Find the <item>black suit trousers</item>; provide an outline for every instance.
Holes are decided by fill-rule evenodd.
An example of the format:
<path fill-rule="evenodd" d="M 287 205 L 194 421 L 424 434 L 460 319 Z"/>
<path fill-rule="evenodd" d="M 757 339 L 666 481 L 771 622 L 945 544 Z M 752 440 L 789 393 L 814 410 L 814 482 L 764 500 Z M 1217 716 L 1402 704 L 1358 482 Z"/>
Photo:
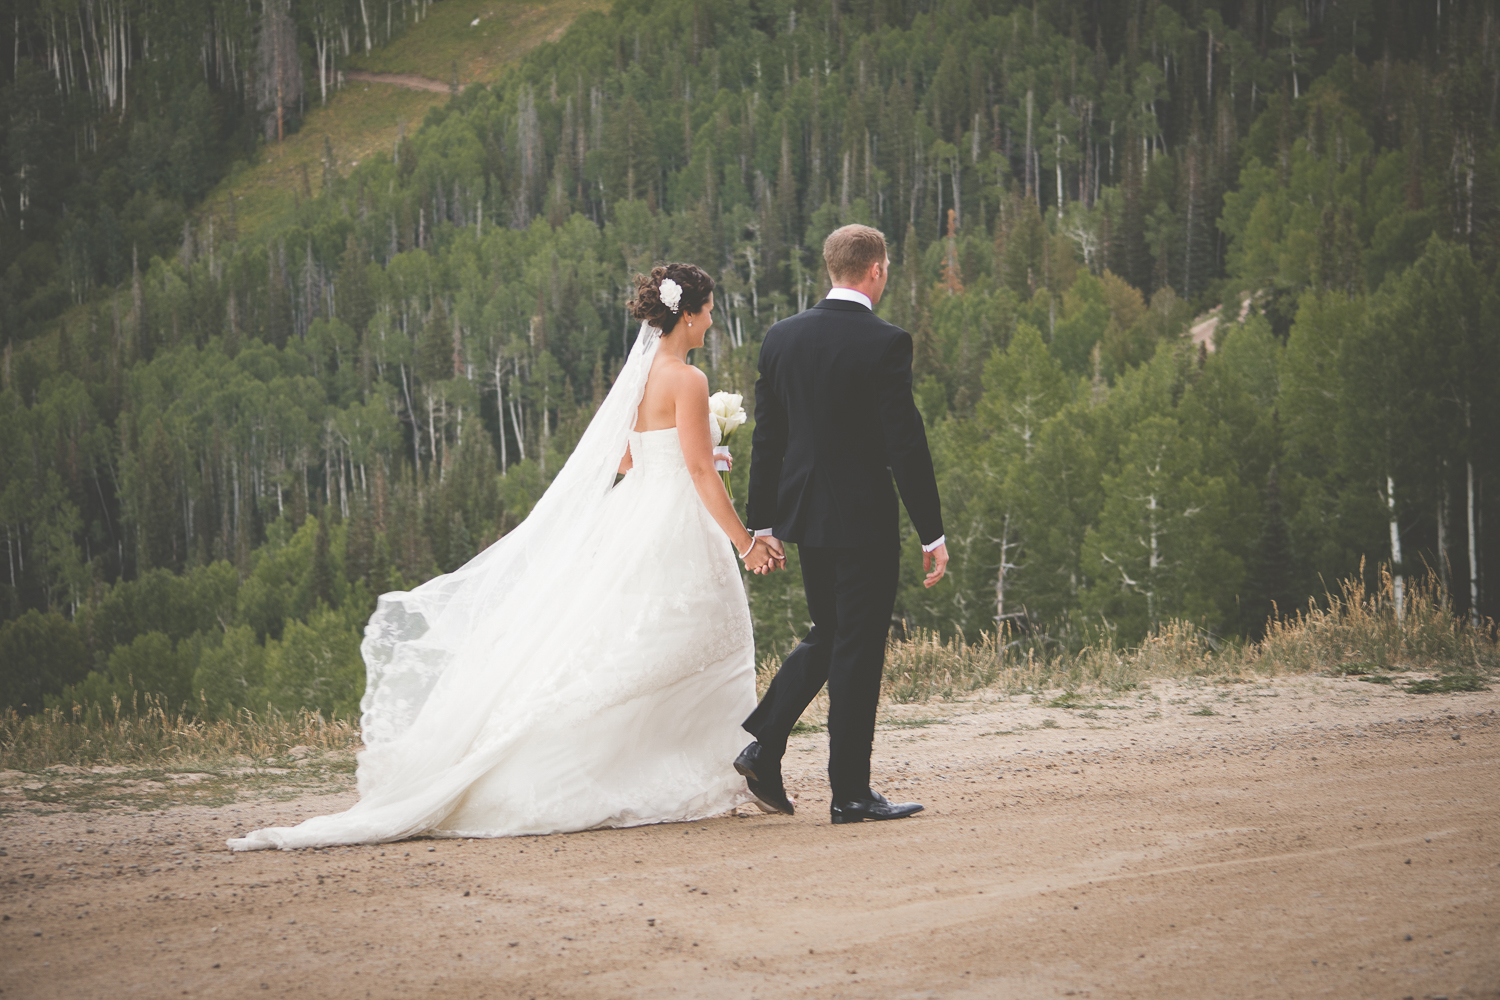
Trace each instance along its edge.
<path fill-rule="evenodd" d="M 900 548 L 894 533 L 887 543 L 851 548 L 798 546 L 812 629 L 786 659 L 760 703 L 742 726 L 769 752 L 781 756 L 793 725 L 826 682 L 829 694 L 829 779 L 835 803 L 869 797 L 870 758 L 889 627 L 898 584 Z"/>

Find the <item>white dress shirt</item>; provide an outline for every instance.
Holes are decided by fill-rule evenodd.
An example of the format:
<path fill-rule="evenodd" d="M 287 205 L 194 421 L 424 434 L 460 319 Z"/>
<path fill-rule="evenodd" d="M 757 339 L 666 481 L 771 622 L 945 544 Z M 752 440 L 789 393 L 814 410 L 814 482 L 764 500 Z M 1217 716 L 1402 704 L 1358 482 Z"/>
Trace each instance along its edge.
<path fill-rule="evenodd" d="M 855 289 L 835 286 L 831 288 L 826 297 L 828 299 L 848 301 L 861 304 L 873 311 L 873 303 L 867 295 Z M 922 546 L 923 553 L 928 553 L 945 544 L 945 536 L 941 536 L 933 542 Z M 761 528 L 754 531 L 754 537 L 773 536 L 774 528 Z"/>
<path fill-rule="evenodd" d="M 834 286 L 825 297 L 831 299 L 856 302 L 865 306 L 873 311 L 873 304 L 870 298 L 863 293 L 851 288 L 840 287 Z"/>

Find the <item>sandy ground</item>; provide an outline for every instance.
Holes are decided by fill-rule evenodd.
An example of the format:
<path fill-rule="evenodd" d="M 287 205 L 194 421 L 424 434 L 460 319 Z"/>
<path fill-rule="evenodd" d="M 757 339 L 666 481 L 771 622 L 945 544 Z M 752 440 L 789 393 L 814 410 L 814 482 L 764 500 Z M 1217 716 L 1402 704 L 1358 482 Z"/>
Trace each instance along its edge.
<path fill-rule="evenodd" d="M 795 818 L 746 814 L 692 824 L 493 841 L 418 841 L 380 847 L 230 855 L 222 840 L 240 830 L 345 807 L 350 791 L 277 801 L 258 790 L 228 805 L 70 811 L 25 797 L 36 778 L 11 772 L 0 788 L 0 995 L 9 998 L 218 996 L 589 998 L 722 997 L 1471 998 L 1500 996 L 1500 692 L 1419 696 L 1351 680 L 1302 678 L 1261 685 L 1169 684 L 1063 709 L 1021 699 L 894 709 L 876 737 L 875 782 L 893 798 L 924 801 L 926 812 L 905 821 L 834 828 L 827 821 L 824 735 L 799 736 L 788 755 L 789 782 L 801 806 Z"/>

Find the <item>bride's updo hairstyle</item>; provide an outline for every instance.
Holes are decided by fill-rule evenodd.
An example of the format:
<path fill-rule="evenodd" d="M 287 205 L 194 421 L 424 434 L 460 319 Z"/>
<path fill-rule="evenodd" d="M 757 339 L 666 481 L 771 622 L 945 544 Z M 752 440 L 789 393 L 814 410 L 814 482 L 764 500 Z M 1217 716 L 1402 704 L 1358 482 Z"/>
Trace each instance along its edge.
<path fill-rule="evenodd" d="M 708 300 L 715 287 L 715 281 L 695 264 L 674 262 L 654 267 L 648 275 L 635 275 L 635 297 L 627 303 L 632 316 L 657 328 L 663 336 L 671 334 L 681 314 L 698 312 Z M 680 285 L 681 294 L 675 311 L 662 300 L 661 284 L 667 278 Z"/>

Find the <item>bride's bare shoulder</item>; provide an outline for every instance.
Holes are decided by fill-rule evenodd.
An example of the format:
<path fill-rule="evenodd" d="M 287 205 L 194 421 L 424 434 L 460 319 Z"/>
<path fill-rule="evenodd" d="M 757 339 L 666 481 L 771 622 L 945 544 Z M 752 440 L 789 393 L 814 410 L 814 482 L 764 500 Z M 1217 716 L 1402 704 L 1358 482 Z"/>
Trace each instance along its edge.
<path fill-rule="evenodd" d="M 658 376 L 675 393 L 696 393 L 707 388 L 707 376 L 701 369 L 673 358 L 668 358 L 662 366 L 652 374 Z"/>

